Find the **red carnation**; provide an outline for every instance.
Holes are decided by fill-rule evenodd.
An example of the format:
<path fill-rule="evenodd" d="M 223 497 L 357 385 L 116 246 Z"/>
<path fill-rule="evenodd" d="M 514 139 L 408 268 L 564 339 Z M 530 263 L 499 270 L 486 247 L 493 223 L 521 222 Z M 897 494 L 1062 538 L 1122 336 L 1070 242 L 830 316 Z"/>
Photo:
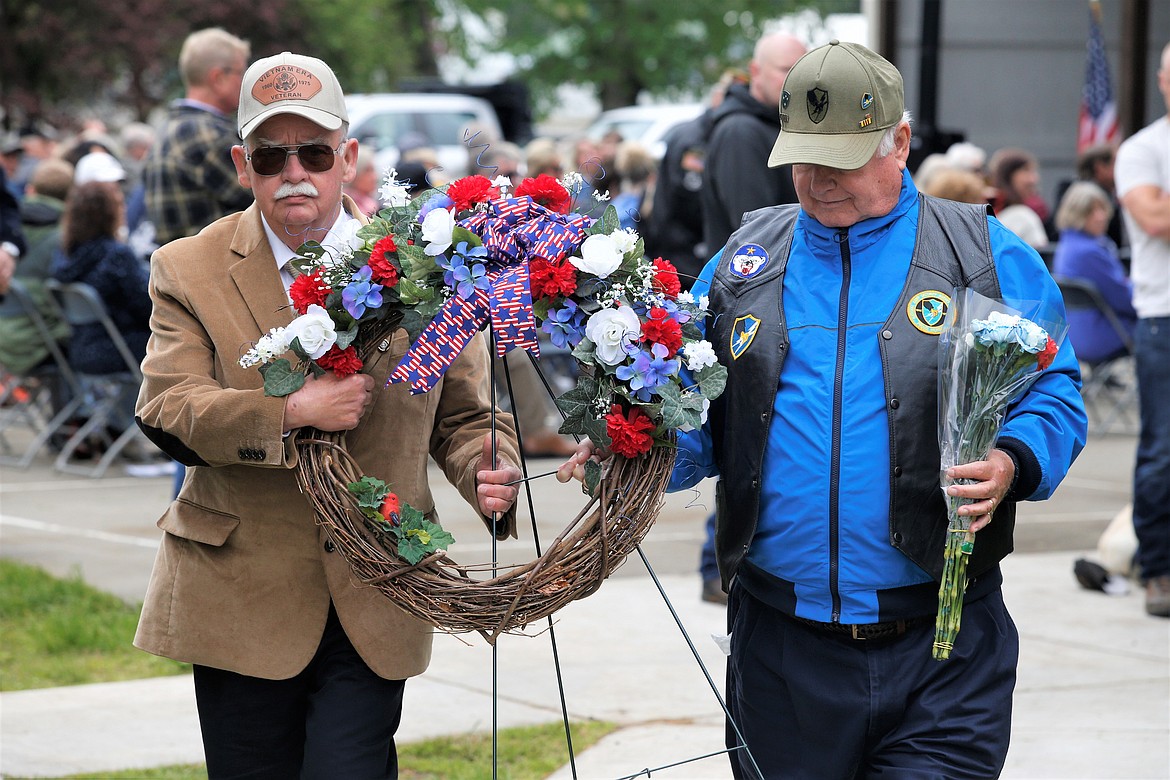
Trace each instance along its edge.
<path fill-rule="evenodd" d="M 660 257 L 653 260 L 652 264 L 656 272 L 653 284 L 655 290 L 672 299 L 677 299 L 681 290 L 681 286 L 676 267 L 670 262 Z"/>
<path fill-rule="evenodd" d="M 620 405 L 614 404 L 606 418 L 607 432 L 612 441 L 611 446 L 612 451 L 627 458 L 634 458 L 649 451 L 653 444 L 652 432 L 655 428 L 654 424 L 642 410 L 633 406 L 627 415 L 623 415 Z"/>
<path fill-rule="evenodd" d="M 315 361 L 322 369 L 331 370 L 336 376 L 344 376 L 356 373 L 363 367 L 362 361 L 358 356 L 355 349 L 352 345 L 342 350 L 335 345 Z"/>
<path fill-rule="evenodd" d="M 447 195 L 453 202 L 456 213 L 469 210 L 478 204 L 486 202 L 499 196 L 499 190 L 485 177 L 481 175 L 472 175 L 457 180 L 450 185 L 447 191 Z"/>
<path fill-rule="evenodd" d="M 552 299 L 560 295 L 569 296 L 577 289 L 577 269 L 567 262 L 553 264 L 542 258 L 534 258 L 529 265 L 531 295 L 533 299 L 545 298 Z"/>
<path fill-rule="evenodd" d="M 515 197 L 527 196 L 532 198 L 535 202 L 555 212 L 565 214 L 569 213 L 571 206 L 571 196 L 567 189 L 555 178 L 547 174 L 542 174 L 534 178 L 526 178 L 516 188 L 514 192 Z"/>
<path fill-rule="evenodd" d="M 395 287 L 399 278 L 399 272 L 388 256 L 398 251 L 392 236 L 385 236 L 377 241 L 372 249 L 368 264 L 371 270 L 371 277 L 373 281 L 386 287 Z"/>
<path fill-rule="evenodd" d="M 1058 351 L 1058 345 L 1049 337 L 1041 352 L 1037 354 L 1038 370 L 1042 371 L 1049 367 L 1053 361 Z"/>
<path fill-rule="evenodd" d="M 332 290 L 325 282 L 321 270 L 319 269 L 310 274 L 303 274 L 296 277 L 290 286 L 289 293 L 294 306 L 299 314 L 305 314 L 310 305 L 325 306 L 325 302 Z"/>
<path fill-rule="evenodd" d="M 642 323 L 642 340 L 665 346 L 669 352 L 668 357 L 673 357 L 682 346 L 682 332 L 681 325 L 671 317 L 669 312 L 665 309 L 660 307 L 651 307 L 649 319 Z"/>

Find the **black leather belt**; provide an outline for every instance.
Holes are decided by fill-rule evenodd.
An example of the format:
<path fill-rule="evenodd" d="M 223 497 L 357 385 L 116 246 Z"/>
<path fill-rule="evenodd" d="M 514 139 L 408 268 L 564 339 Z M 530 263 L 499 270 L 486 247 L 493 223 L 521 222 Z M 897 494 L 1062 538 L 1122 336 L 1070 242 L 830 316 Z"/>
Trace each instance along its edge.
<path fill-rule="evenodd" d="M 792 616 L 793 620 L 803 625 L 828 634 L 859 641 L 867 641 L 889 639 L 900 637 L 910 628 L 934 622 L 934 618 L 920 617 L 878 623 L 860 624 L 827 623 L 799 617 Z"/>

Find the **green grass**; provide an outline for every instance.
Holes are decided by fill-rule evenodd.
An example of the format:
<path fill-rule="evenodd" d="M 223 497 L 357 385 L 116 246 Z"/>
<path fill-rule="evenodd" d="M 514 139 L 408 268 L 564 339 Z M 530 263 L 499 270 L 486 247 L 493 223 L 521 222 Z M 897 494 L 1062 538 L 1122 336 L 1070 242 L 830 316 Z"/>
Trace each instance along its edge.
<path fill-rule="evenodd" d="M 183 673 L 191 667 L 139 651 L 131 645 L 140 608 L 87 586 L 76 575 L 62 581 L 33 566 L 0 558 L 0 691 L 133 679 Z M 480 780 L 491 776 L 492 744 L 491 734 L 466 734 L 399 745 L 400 780 Z M 497 764 L 499 780 L 540 780 L 569 762 L 563 726 L 560 722 L 536 726 L 506 729 L 499 731 Z M 178 765 L 153 769 L 71 775 L 68 780 L 207 780 L 203 765 Z M 572 725 L 573 750 L 578 754 L 617 728 L 611 723 L 590 721 Z"/>
<path fill-rule="evenodd" d="M 39 568 L 0 558 L 0 686 L 3 691 L 133 679 L 182 673 L 189 670 L 188 665 L 149 655 L 131 645 L 140 609 L 86 585 L 76 575 L 64 580 L 55 578 Z"/>
<path fill-rule="evenodd" d="M 481 780 L 491 777 L 491 736 L 477 734 L 446 737 L 399 745 L 400 780 Z M 500 730 L 498 738 L 497 776 L 502 780 L 541 780 L 569 762 L 563 726 L 559 723 Z M 207 774 L 202 765 L 179 765 L 155 769 L 71 775 L 57 780 L 206 780 Z M 617 728 L 613 723 L 591 721 L 574 724 L 572 730 L 574 751 L 578 754 Z"/>

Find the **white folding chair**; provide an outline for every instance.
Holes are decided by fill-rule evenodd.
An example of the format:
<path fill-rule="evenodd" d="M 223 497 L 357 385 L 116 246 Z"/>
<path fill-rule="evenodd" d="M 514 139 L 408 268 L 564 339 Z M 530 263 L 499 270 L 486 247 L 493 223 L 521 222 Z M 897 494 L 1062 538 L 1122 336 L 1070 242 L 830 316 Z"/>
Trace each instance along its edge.
<path fill-rule="evenodd" d="M 111 319 L 104 303 L 96 291 L 89 285 L 77 282 L 67 284 L 50 279 L 46 285 L 66 320 L 74 327 L 95 324 L 101 325 L 121 357 L 124 365 L 118 370 L 104 375 L 75 372 L 88 403 L 88 420 L 65 442 L 53 465 L 58 471 L 97 478 L 103 475 L 127 444 L 142 434 L 132 420 L 119 431 L 108 431 L 107 427 L 125 400 L 136 396 L 142 381 L 140 366 L 115 323 Z M 106 446 L 98 461 L 86 463 L 77 459 L 78 448 L 95 436 Z"/>

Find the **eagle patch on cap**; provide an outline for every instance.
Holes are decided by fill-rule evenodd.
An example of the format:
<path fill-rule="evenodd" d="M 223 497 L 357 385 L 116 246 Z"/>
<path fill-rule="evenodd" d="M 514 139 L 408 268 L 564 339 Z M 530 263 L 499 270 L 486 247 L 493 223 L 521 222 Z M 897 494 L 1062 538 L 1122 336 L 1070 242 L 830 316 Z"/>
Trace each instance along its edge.
<path fill-rule="evenodd" d="M 322 83 L 314 74 L 305 69 L 289 65 L 278 65 L 265 72 L 256 81 L 251 90 L 251 96 L 264 106 L 283 100 L 308 100 L 322 90 Z"/>

